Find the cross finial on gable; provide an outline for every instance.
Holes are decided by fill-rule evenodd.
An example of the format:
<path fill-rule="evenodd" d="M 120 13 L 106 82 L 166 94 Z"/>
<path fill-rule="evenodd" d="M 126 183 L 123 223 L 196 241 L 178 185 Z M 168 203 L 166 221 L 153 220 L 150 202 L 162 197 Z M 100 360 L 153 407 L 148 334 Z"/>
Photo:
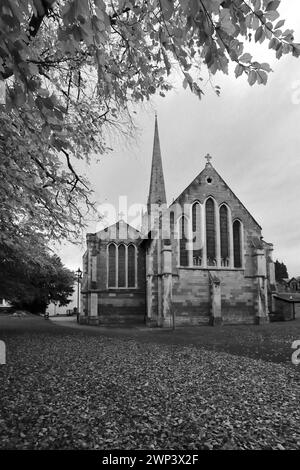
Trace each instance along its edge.
<path fill-rule="evenodd" d="M 212 158 L 209 153 L 205 156 L 205 160 L 206 159 L 208 164 L 210 164 L 210 161 Z"/>
<path fill-rule="evenodd" d="M 122 219 L 124 222 L 124 217 L 126 214 L 122 211 L 121 210 L 118 214 L 118 215 L 121 221 Z"/>

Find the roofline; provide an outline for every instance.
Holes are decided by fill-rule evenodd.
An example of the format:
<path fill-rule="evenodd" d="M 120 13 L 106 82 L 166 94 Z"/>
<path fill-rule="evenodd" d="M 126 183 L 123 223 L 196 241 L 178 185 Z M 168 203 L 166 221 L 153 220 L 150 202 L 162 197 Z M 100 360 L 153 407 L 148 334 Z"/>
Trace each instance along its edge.
<path fill-rule="evenodd" d="M 280 294 L 273 294 L 273 297 L 277 299 L 281 300 L 288 303 L 300 303 L 300 298 L 299 300 L 293 299 L 288 299 L 280 296 Z"/>
<path fill-rule="evenodd" d="M 289 283 L 293 280 L 297 281 L 298 283 L 298 279 L 296 277 L 292 277 L 290 278 L 289 278 L 287 282 Z"/>
<path fill-rule="evenodd" d="M 104 228 L 103 229 L 93 233 L 87 233 L 86 236 L 91 235 L 97 235 L 97 234 L 107 230 L 112 227 L 116 225 L 121 222 L 122 222 L 132 229 L 141 234 L 141 231 L 132 226 L 126 222 L 122 219 L 119 219 L 119 220 L 112 224 Z"/>
<path fill-rule="evenodd" d="M 221 176 L 220 175 L 216 169 L 210 164 L 221 180 L 228 188 L 236 199 L 238 200 L 241 205 L 246 211 L 253 220 L 258 227 L 262 230 L 262 228 L 249 211 L 240 200 Z M 170 205 L 169 208 L 174 204 L 177 202 L 180 197 L 191 185 L 195 180 L 197 178 L 203 173 L 206 167 L 198 174 L 198 176 L 191 181 L 188 185 Z"/>

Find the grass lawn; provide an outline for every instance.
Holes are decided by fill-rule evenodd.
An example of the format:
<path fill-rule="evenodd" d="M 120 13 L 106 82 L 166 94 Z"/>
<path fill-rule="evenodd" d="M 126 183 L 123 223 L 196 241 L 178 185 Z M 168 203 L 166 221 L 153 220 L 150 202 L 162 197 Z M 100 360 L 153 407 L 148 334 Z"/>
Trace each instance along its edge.
<path fill-rule="evenodd" d="M 130 330 L 66 327 L 48 322 L 38 317 L 17 318 L 0 316 L 0 338 L 7 343 L 7 365 L 0 367 L 0 449 L 235 449 L 300 449 L 300 367 L 291 364 L 291 342 L 300 338 L 300 321 L 258 326 L 229 326 L 218 328 L 206 327 L 179 329 L 174 331 L 135 329 Z"/>

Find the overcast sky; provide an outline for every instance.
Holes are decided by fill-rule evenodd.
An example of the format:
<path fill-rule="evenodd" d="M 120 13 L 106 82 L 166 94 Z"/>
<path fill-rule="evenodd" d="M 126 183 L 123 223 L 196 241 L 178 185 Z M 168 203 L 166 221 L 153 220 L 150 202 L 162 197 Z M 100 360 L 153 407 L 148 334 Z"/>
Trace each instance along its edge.
<path fill-rule="evenodd" d="M 269 79 L 267 86 L 249 86 L 244 76 L 236 80 L 232 71 L 228 76 L 217 75 L 213 84 L 221 86 L 221 97 L 216 97 L 209 83 L 205 85 L 205 97 L 200 101 L 189 92 L 182 89 L 178 79 L 178 86 L 165 98 L 154 98 L 149 106 L 137 109 L 136 122 L 140 130 L 133 141 L 126 142 L 113 141 L 114 151 L 100 158 L 99 163 L 83 168 L 95 192 L 95 198 L 99 204 L 111 203 L 121 212 L 118 208 L 119 196 L 127 196 L 129 204 L 146 204 L 149 186 L 154 126 L 154 109 L 157 111 L 167 197 L 169 204 L 202 170 L 205 164 L 204 156 L 209 153 L 213 156 L 212 164 L 262 227 L 264 239 L 274 244 L 274 260 L 278 258 L 287 264 L 289 275 L 300 275 L 300 125 L 300 59 L 285 56 L 278 62 L 266 43 L 258 47 L 246 47 L 245 51 L 253 52 L 258 60 L 268 61 L 274 70 Z M 300 0 L 282 0 L 281 12 L 287 27 L 295 30 L 296 42 L 300 42 Z M 64 263 L 73 270 L 81 266 L 81 257 L 86 247 L 63 244 L 58 251 Z M 87 232 L 94 232 L 100 227 L 90 222 Z"/>

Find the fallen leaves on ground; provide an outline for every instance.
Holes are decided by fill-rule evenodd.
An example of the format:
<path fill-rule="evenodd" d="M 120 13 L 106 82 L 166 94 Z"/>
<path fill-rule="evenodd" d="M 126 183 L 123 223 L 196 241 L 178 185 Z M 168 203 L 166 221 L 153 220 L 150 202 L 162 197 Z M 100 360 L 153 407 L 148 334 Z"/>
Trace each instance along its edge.
<path fill-rule="evenodd" d="M 299 368 L 290 364 L 278 364 L 189 346 L 140 343 L 136 340 L 89 335 L 79 331 L 71 331 L 57 326 L 47 329 L 43 323 L 42 331 L 22 332 L 5 331 L 1 338 L 7 342 L 7 365 L 0 368 L 1 399 L 0 410 L 0 449 L 213 449 L 300 449 Z"/>

